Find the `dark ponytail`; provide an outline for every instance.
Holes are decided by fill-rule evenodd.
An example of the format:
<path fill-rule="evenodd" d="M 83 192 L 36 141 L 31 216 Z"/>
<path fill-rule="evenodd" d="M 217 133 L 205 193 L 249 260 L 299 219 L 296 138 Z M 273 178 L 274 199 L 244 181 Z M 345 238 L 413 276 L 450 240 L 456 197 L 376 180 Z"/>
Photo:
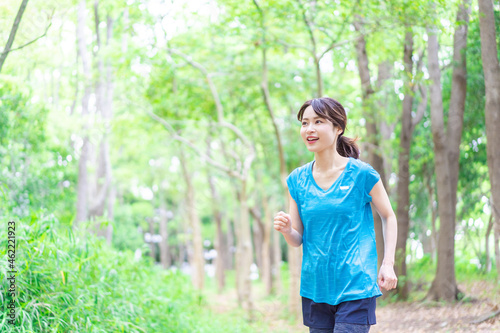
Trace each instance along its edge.
<path fill-rule="evenodd" d="M 342 105 L 334 99 L 327 97 L 323 97 L 306 101 L 299 110 L 297 117 L 299 121 L 302 121 L 303 113 L 307 107 L 311 106 L 316 114 L 330 121 L 335 127 L 339 127 L 342 129 L 342 133 L 338 136 L 337 143 L 337 152 L 344 157 L 351 157 L 358 159 L 360 154 L 358 145 L 356 144 L 357 138 L 354 139 L 343 136 L 343 134 L 346 128 L 347 120 L 347 115 Z"/>
<path fill-rule="evenodd" d="M 352 157 L 356 159 L 358 159 L 360 154 L 358 146 L 356 143 L 357 139 L 358 138 L 354 139 L 346 137 L 341 134 L 338 138 L 337 143 L 337 151 L 341 156 L 346 157 Z"/>

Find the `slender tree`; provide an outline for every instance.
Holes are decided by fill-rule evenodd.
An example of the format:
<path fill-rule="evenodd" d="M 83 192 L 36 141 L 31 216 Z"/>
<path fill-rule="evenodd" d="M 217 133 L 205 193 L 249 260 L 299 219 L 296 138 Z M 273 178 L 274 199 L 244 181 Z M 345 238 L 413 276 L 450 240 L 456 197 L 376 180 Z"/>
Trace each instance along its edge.
<path fill-rule="evenodd" d="M 192 235 L 192 253 L 189 257 L 191 261 L 191 266 L 193 270 L 192 277 L 193 284 L 198 290 L 202 290 L 204 287 L 204 268 L 203 245 L 203 241 L 201 231 L 201 221 L 198 214 L 195 188 L 193 182 L 193 177 L 192 173 L 188 168 L 188 160 L 181 146 L 179 150 L 179 154 L 182 173 L 186 187 L 186 211 L 189 222 L 190 232 Z"/>
<path fill-rule="evenodd" d="M 222 226 L 223 220 L 223 210 L 220 208 L 222 204 L 220 195 L 216 185 L 216 179 L 209 168 L 207 171 L 208 182 L 211 195 L 213 215 L 216 223 L 216 232 L 214 244 L 214 247 L 217 253 L 217 257 L 215 259 L 215 272 L 217 283 L 217 290 L 220 295 L 225 287 L 225 273 L 224 254 L 228 252 L 228 249 L 224 241 L 224 234 Z M 207 137 L 207 156 L 212 157 L 211 149 L 212 139 L 212 132 Z"/>
<path fill-rule="evenodd" d="M 369 69 L 369 61 L 366 49 L 366 44 L 364 26 L 361 16 L 355 15 L 354 26 L 358 34 L 355 44 L 359 77 L 360 77 L 362 94 L 362 104 L 363 116 L 366 120 L 366 135 L 369 145 L 367 161 L 380 175 L 385 188 L 388 188 L 386 178 L 384 164 L 384 158 L 380 148 L 381 144 L 380 139 L 380 128 L 378 121 L 377 111 L 372 106 L 371 98 L 375 91 L 372 86 L 371 81 L 371 77 Z M 384 246 L 382 222 L 380 216 L 372 206 L 376 235 L 376 239 L 379 267 L 382 262 L 384 255 Z"/>
<path fill-rule="evenodd" d="M 19 8 L 15 19 L 11 28 L 8 40 L 1 54 L 0 55 L 0 73 L 1 71 L 4 63 L 9 53 L 10 52 L 17 32 L 23 15 L 28 3 L 28 0 L 22 0 L 21 4 Z"/>
<path fill-rule="evenodd" d="M 493 5 L 492 0 L 478 0 L 479 8 L 480 29 L 481 43 L 481 52 L 486 92 L 485 116 L 486 120 L 487 150 L 487 157 L 489 174 L 491 186 L 491 199 L 492 215 L 494 218 L 494 229 L 496 266 L 499 277 L 500 275 L 500 169 L 500 131 L 500 67 L 498 58 L 497 41 L 497 36 Z"/>
<path fill-rule="evenodd" d="M 168 222 L 170 215 L 167 209 L 167 204 L 164 195 L 164 188 L 162 185 L 159 193 L 158 199 L 159 203 L 159 233 L 161 237 L 161 241 L 159 245 L 160 251 L 160 262 L 163 268 L 167 270 L 170 266 L 171 262 L 168 239 Z"/>
<path fill-rule="evenodd" d="M 260 25 L 262 33 L 261 42 L 262 69 L 261 90 L 265 105 L 272 123 L 277 143 L 277 147 L 279 160 L 280 176 L 283 192 L 283 197 L 286 198 L 285 208 L 288 212 L 288 188 L 286 183 L 286 179 L 288 172 L 286 165 L 282 136 L 278 128 L 275 112 L 272 105 L 269 89 L 268 69 L 267 50 L 268 46 L 267 33 L 267 25 L 265 13 L 259 4 L 257 0 L 253 1 L 259 13 L 260 19 Z M 300 313 L 300 278 L 301 256 L 301 248 L 287 246 L 290 275 L 289 303 L 290 311 L 298 317 Z M 267 233 L 271 231 L 271 225 L 268 225 L 264 228 L 267 242 Z M 264 217 L 268 217 L 269 208 L 266 203 Z M 276 274 L 278 274 L 279 267 L 275 267 Z M 275 251 L 279 251 L 279 247 L 275 247 Z M 271 292 L 270 284 L 267 292 Z M 322 83 L 318 83 L 319 90 Z M 321 82 L 321 77 L 319 76 L 319 82 Z M 269 249 L 269 254 L 272 252 Z"/>
<path fill-rule="evenodd" d="M 251 281 L 250 268 L 253 262 L 253 254 L 248 204 L 248 178 L 251 167 L 256 155 L 254 147 L 245 134 L 236 126 L 232 123 L 225 120 L 224 113 L 224 108 L 217 88 L 213 80 L 211 75 L 204 66 L 199 63 L 192 60 L 192 58 L 173 48 L 168 48 L 168 52 L 181 58 L 188 64 L 202 73 L 209 87 L 215 106 L 217 120 L 216 127 L 228 129 L 240 140 L 247 151 L 246 155 L 242 160 L 234 154 L 231 156 L 237 159 L 236 165 L 239 166 L 236 170 L 229 167 L 216 161 L 202 152 L 195 145 L 185 138 L 177 134 L 169 123 L 152 112 L 149 113 L 151 117 L 164 125 L 175 140 L 177 140 L 190 147 L 206 162 L 226 173 L 237 180 L 239 186 L 237 193 L 240 205 L 239 204 L 238 224 L 235 228 L 237 244 L 236 245 L 236 257 L 237 283 L 238 301 L 248 313 L 251 320 L 254 318 L 254 304 L 252 294 L 252 286 Z"/>
<path fill-rule="evenodd" d="M 456 196 L 458 176 L 458 157 L 462 131 L 466 89 L 466 46 L 469 16 L 469 0 L 463 0 L 458 9 L 454 39 L 454 62 L 452 78 L 452 87 L 447 130 L 445 129 L 441 82 L 441 71 L 439 65 L 438 51 L 439 47 L 437 34 L 436 30 L 428 29 L 428 60 L 429 74 L 431 81 L 430 89 L 431 111 L 431 128 L 433 137 L 435 157 L 435 169 L 437 186 L 438 206 L 440 225 L 438 248 L 438 259 L 436 275 L 427 296 L 430 299 L 451 301 L 458 298 L 458 288 L 456 282 L 454 256 L 455 245 L 456 215 Z"/>
<path fill-rule="evenodd" d="M 81 100 L 82 138 L 82 145 L 80 153 L 79 161 L 77 191 L 77 208 L 75 226 L 76 228 L 80 222 L 87 220 L 88 216 L 88 189 L 89 183 L 87 165 L 89 157 L 89 139 L 88 135 L 89 125 L 89 102 L 91 91 L 91 80 L 92 78 L 90 62 L 87 49 L 86 24 L 86 0 L 79 1 L 77 12 L 77 42 L 78 54 L 82 64 L 84 92 Z"/>
<path fill-rule="evenodd" d="M 395 269 L 398 277 L 403 277 L 407 276 L 406 261 L 406 247 L 409 231 L 409 212 L 410 200 L 409 185 L 410 181 L 409 164 L 410 150 L 413 133 L 415 127 L 423 117 L 427 102 L 426 88 L 421 89 L 422 95 L 422 103 L 419 104 L 415 117 L 412 117 L 413 104 L 416 87 L 421 86 L 417 84 L 413 78 L 413 37 L 413 33 L 410 27 L 406 27 L 404 46 L 404 51 L 405 91 L 402 108 L 400 140 L 399 144 L 400 148 L 398 159 L 397 207 L 398 232 Z M 409 291 L 409 286 L 404 279 L 400 279 L 398 285 L 397 289 L 399 297 L 403 299 L 407 299 Z M 422 59 L 419 59 L 419 63 L 422 64 Z"/>
<path fill-rule="evenodd" d="M 110 156 L 109 137 L 112 117 L 113 93 L 112 68 L 110 60 L 103 57 L 103 49 L 110 46 L 113 28 L 113 21 L 108 14 L 106 21 L 106 42 L 103 41 L 99 28 L 101 21 L 99 13 L 99 0 L 94 0 L 94 22 L 96 41 L 96 51 L 94 52 L 95 76 L 96 77 L 95 84 L 96 108 L 100 125 L 102 132 L 98 148 L 94 148 L 97 152 L 96 160 L 97 168 L 90 202 L 89 213 L 89 217 L 102 217 L 106 214 L 107 220 L 111 222 L 113 218 L 113 204 L 114 200 L 112 188 L 112 168 Z M 101 223 L 99 220 L 95 226 L 95 233 L 107 239 L 108 244 L 111 244 L 112 232 L 112 223 L 107 224 L 106 228 L 101 228 Z"/>

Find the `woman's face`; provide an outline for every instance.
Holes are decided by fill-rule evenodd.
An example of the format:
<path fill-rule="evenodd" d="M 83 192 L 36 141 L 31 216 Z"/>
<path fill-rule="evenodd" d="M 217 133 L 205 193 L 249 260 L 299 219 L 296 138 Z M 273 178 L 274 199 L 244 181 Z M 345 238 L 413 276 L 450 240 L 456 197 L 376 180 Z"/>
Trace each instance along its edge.
<path fill-rule="evenodd" d="M 300 132 L 302 138 L 309 151 L 315 152 L 319 152 L 325 149 L 336 149 L 336 143 L 338 136 L 342 131 L 340 128 L 336 127 L 328 120 L 319 116 L 319 115 L 314 112 L 312 106 L 308 106 L 304 111 L 302 120 L 302 124 Z"/>

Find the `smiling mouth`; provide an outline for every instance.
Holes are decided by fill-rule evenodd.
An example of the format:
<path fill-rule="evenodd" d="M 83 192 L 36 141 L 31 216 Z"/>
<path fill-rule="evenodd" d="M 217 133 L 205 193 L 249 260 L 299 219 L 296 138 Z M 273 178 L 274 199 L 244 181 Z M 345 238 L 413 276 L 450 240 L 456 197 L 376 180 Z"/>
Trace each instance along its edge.
<path fill-rule="evenodd" d="M 310 142 L 314 142 L 319 140 L 319 138 L 307 138 L 307 141 Z"/>

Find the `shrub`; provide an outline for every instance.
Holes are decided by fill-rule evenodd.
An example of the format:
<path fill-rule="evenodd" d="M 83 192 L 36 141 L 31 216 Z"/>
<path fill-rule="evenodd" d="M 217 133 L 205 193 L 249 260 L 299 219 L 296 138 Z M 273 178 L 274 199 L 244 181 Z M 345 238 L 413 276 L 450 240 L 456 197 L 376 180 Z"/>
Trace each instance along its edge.
<path fill-rule="evenodd" d="M 8 288 L 7 274 L 8 270 L 6 223 L 1 226 L 0 271 L 2 275 L 2 304 L 0 311 L 0 332 L 216 332 L 250 332 L 247 323 L 221 317 L 214 317 L 206 310 L 202 308 L 203 298 L 192 289 L 188 278 L 180 273 L 164 270 L 154 265 L 149 258 L 135 260 L 132 252 L 120 252 L 108 247 L 104 241 L 89 234 L 76 235 L 69 228 L 62 225 L 51 215 L 38 214 L 27 220 L 16 222 L 16 309 L 17 315 L 16 326 L 8 324 L 6 303 L 11 299 L 5 292 Z"/>

